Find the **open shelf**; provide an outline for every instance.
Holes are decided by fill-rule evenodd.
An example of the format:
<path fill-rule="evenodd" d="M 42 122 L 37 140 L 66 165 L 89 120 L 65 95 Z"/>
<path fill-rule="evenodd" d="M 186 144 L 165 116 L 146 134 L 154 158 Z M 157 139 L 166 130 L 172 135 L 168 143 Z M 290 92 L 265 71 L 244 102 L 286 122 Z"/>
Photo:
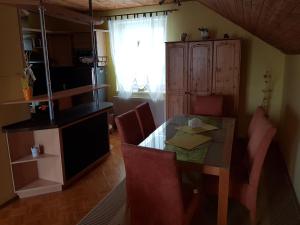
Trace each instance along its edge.
<path fill-rule="evenodd" d="M 64 34 L 79 33 L 90 33 L 90 31 L 82 31 L 78 32 L 70 31 L 58 31 L 50 30 L 46 30 L 46 33 L 53 34 Z M 31 33 L 41 33 L 41 29 L 29 28 L 22 28 L 23 33 L 24 32 Z"/>
<path fill-rule="evenodd" d="M 33 159 L 32 155 L 29 155 L 16 160 L 11 162 L 11 164 L 25 163 L 28 162 L 36 161 L 42 159 L 54 157 L 58 157 L 56 155 L 48 154 L 40 154 L 38 157 L 34 158 Z"/>
<path fill-rule="evenodd" d="M 52 98 L 48 98 L 48 96 L 46 95 L 35 96 L 31 99 L 30 100 L 20 99 L 4 102 L 0 103 L 4 105 L 17 104 L 21 104 L 35 102 L 47 102 L 50 100 L 56 100 L 61 98 L 70 97 L 75 95 L 79 95 L 85 93 L 86 93 L 100 89 L 105 88 L 110 86 L 106 84 L 102 84 L 104 85 L 98 85 L 96 86 L 92 85 L 88 85 L 76 88 L 55 92 L 53 93 Z"/>
<path fill-rule="evenodd" d="M 21 198 L 24 197 L 28 197 L 33 196 L 38 194 L 36 193 L 43 194 L 44 194 L 52 192 L 61 191 L 62 189 L 62 184 L 55 182 L 43 179 L 37 179 L 26 185 L 16 190 L 16 192 Z"/>
<path fill-rule="evenodd" d="M 90 33 L 90 31 L 84 31 L 86 32 L 82 31 L 78 32 L 72 31 L 58 31 L 50 30 L 46 30 L 46 33 L 59 34 L 77 33 Z M 30 33 L 28 32 L 35 33 L 41 33 L 41 29 L 29 28 L 26 27 L 22 28 L 22 31 L 25 32 Z M 103 29 L 93 29 L 96 31 L 105 32 L 109 32 L 109 30 Z"/>

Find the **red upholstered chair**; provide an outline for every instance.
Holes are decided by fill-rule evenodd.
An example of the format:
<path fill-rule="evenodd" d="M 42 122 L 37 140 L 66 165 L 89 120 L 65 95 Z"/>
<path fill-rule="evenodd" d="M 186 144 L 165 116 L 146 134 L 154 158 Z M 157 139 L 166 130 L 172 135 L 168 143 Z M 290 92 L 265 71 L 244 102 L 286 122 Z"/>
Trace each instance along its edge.
<path fill-rule="evenodd" d="M 212 96 L 196 96 L 194 101 L 192 101 L 193 103 L 191 107 L 191 114 L 198 115 L 217 116 L 222 116 L 223 114 L 223 96 L 218 96 L 214 95 Z"/>
<path fill-rule="evenodd" d="M 142 130 L 143 137 L 145 138 L 149 136 L 156 128 L 156 127 L 151 110 L 148 101 L 137 106 L 135 110 L 137 114 L 138 120 Z"/>
<path fill-rule="evenodd" d="M 276 132 L 276 128 L 274 128 L 270 121 L 263 115 L 253 128 L 253 133 L 250 138 L 248 144 L 246 153 L 245 158 L 240 161 L 240 164 L 232 163 L 231 167 L 230 180 L 230 197 L 238 201 L 247 208 L 250 212 L 250 217 L 252 225 L 256 224 L 256 206 L 257 194 L 259 183 L 261 173 L 265 158 L 271 142 Z M 212 192 L 217 193 L 218 181 L 215 177 L 211 176 L 207 176 L 205 179 L 205 184 L 207 192 L 211 193 Z"/>
<path fill-rule="evenodd" d="M 265 112 L 263 108 L 261 107 L 257 107 L 257 108 L 251 119 L 248 129 L 248 137 L 252 137 L 251 136 L 256 126 L 256 123 L 258 123 L 260 118 L 263 118 L 261 117 L 265 116 Z"/>
<path fill-rule="evenodd" d="M 192 218 L 199 204 L 199 194 L 193 194 L 192 189 L 190 192 L 189 198 L 184 198 L 181 185 L 181 181 L 178 169 L 176 165 L 176 155 L 172 152 L 168 152 L 126 144 L 122 144 L 122 150 L 125 164 L 126 174 L 127 195 L 130 214 L 130 225 L 185 225 L 190 224 Z"/>
<path fill-rule="evenodd" d="M 246 149 L 247 143 L 251 137 L 258 123 L 259 125 L 260 121 L 265 119 L 265 112 L 263 108 L 258 106 L 255 112 L 252 117 L 248 127 L 248 137 L 246 138 L 240 138 L 237 140 L 236 141 L 236 145 L 234 149 L 233 150 L 231 162 L 239 164 L 241 161 L 245 162 L 245 158 L 243 158 L 246 152 Z"/>
<path fill-rule="evenodd" d="M 123 143 L 127 143 L 137 145 L 143 141 L 143 138 L 141 129 L 135 111 L 132 110 L 116 117 L 115 120 L 121 139 L 122 144 Z"/>

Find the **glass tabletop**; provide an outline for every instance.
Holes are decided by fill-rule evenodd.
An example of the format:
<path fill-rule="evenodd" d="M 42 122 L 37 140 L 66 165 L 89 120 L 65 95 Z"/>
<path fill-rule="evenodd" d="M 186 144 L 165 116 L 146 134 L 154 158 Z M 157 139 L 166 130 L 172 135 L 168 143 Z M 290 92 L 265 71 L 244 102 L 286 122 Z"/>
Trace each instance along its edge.
<path fill-rule="evenodd" d="M 159 127 L 142 142 L 139 145 L 139 146 L 157 149 L 160 150 L 176 152 L 176 156 L 178 161 L 209 166 L 213 167 L 224 168 L 229 168 L 231 156 L 233 139 L 234 135 L 235 119 L 233 118 L 221 118 L 200 116 L 188 115 L 184 115 L 180 116 L 176 116 L 163 124 Z M 188 125 L 188 121 L 193 118 L 199 118 L 203 122 L 217 127 L 217 129 L 209 131 L 201 132 L 201 135 L 209 136 L 211 139 L 210 141 L 200 145 L 195 148 L 191 150 L 186 150 L 166 143 L 166 141 L 173 137 L 177 132 L 183 132 L 178 130 L 179 127 L 186 126 Z"/>

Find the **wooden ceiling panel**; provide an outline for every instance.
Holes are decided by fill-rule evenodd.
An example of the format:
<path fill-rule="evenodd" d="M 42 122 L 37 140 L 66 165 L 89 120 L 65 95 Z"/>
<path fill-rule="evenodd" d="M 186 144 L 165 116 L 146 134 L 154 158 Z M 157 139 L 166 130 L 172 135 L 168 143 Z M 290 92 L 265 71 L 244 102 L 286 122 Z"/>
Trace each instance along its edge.
<path fill-rule="evenodd" d="M 159 2 L 159 0 L 93 0 L 93 6 L 94 10 L 101 11 L 117 9 L 126 8 L 138 7 L 152 5 L 157 5 Z M 63 0 L 65 1 L 59 0 L 44 0 L 47 2 L 53 4 L 66 6 L 79 10 L 84 11 L 88 10 L 88 0 Z M 166 0 L 165 3 L 169 3 L 173 2 L 173 0 Z"/>
<path fill-rule="evenodd" d="M 300 53 L 300 41 L 299 43 L 300 30 L 299 26 L 300 22 L 300 0 L 199 0 L 197 1 L 207 6 L 219 14 L 237 24 L 272 45 L 286 53 Z M 110 10 L 114 9 L 135 7 L 158 4 L 159 0 L 93 0 L 93 5 L 95 10 Z M 50 3 L 62 5 L 74 8 L 80 10 L 88 10 L 88 0 L 44 0 Z M 166 0 L 165 3 L 175 2 L 173 0 Z"/>
<path fill-rule="evenodd" d="M 286 53 L 296 54 L 300 54 L 300 43 L 299 39 L 300 35 L 300 0 L 216 0 L 197 0 L 201 3 L 207 6 L 216 12 L 247 30 L 267 42 Z"/>

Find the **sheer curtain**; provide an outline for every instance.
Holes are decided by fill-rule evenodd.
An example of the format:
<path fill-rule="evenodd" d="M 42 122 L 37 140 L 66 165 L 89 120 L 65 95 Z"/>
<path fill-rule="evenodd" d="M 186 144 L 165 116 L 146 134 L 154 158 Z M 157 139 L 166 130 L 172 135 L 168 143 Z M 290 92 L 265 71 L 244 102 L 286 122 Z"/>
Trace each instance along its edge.
<path fill-rule="evenodd" d="M 141 90 L 148 92 L 151 97 L 151 99 L 155 101 L 163 99 L 165 91 L 165 48 L 166 34 L 167 16 L 153 16 L 119 20 L 109 20 L 110 42 L 112 57 L 116 74 L 119 97 L 128 98 L 133 94 L 131 93 Z"/>

